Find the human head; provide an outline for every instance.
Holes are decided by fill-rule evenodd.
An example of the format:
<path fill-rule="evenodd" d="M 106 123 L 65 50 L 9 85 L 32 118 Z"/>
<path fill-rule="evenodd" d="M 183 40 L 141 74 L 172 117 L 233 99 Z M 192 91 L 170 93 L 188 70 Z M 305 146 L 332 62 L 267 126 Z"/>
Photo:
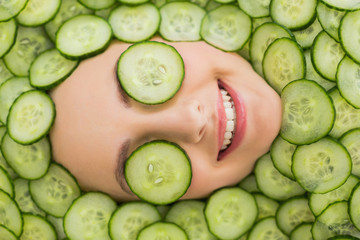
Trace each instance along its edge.
<path fill-rule="evenodd" d="M 118 200 L 127 200 L 136 199 L 124 181 L 119 177 L 121 165 L 117 162 L 119 158 L 125 159 L 138 147 L 146 142 L 157 139 L 162 139 L 177 143 L 186 151 L 191 160 L 193 175 L 191 186 L 182 198 L 198 198 L 205 197 L 217 188 L 235 184 L 251 172 L 256 159 L 268 151 L 280 128 L 281 120 L 281 104 L 279 96 L 264 80 L 255 73 L 248 62 L 235 53 L 226 53 L 203 42 L 166 42 L 176 48 L 184 60 L 185 68 L 185 77 L 179 92 L 170 100 L 162 104 L 149 106 L 134 101 L 123 92 L 117 79 L 116 73 L 117 59 L 130 45 L 115 40 L 104 53 L 83 61 L 70 77 L 63 83 L 52 91 L 51 95 L 56 105 L 57 116 L 50 135 L 53 147 L 54 159 L 70 170 L 85 190 L 94 190 L 106 192 Z M 237 131 L 228 149 L 219 155 L 226 128 L 225 111 L 223 106 L 220 88 L 225 88 L 234 101 L 237 114 Z M 165 42 L 157 37 L 151 40 Z"/>

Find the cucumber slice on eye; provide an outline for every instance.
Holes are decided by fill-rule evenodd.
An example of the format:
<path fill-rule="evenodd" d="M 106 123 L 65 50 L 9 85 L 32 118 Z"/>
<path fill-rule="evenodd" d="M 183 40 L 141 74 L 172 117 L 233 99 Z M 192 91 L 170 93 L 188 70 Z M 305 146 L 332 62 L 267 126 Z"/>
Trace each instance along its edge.
<path fill-rule="evenodd" d="M 124 90 L 130 97 L 139 102 L 146 104 L 160 104 L 165 102 L 172 98 L 177 93 L 181 86 L 185 73 L 183 60 L 175 48 L 164 43 L 151 41 L 137 43 L 131 46 L 125 51 L 121 55 L 118 62 L 117 74 L 121 85 Z"/>
<path fill-rule="evenodd" d="M 327 135 L 331 130 L 335 120 L 335 111 L 334 106 L 330 98 L 322 87 L 317 84 L 316 82 L 307 80 L 296 80 L 287 85 L 283 90 L 281 97 L 282 105 L 284 110 L 283 113 L 283 119 L 280 133 L 281 137 L 291 143 L 299 145 L 305 144 L 309 144 L 318 140 Z"/>
<path fill-rule="evenodd" d="M 204 211 L 206 220 L 210 231 L 217 237 L 220 239 L 238 239 L 248 231 L 252 227 L 256 220 L 258 213 L 258 208 L 255 199 L 253 195 L 240 188 L 234 187 L 230 188 L 223 188 L 213 193 L 209 198 Z"/>
<path fill-rule="evenodd" d="M 23 144 L 31 144 L 39 140 L 48 133 L 54 121 L 55 117 L 55 107 L 53 102 L 49 96 L 45 93 L 37 90 L 31 90 L 21 94 L 14 102 L 10 109 L 9 114 L 7 118 L 8 129 L 8 133 L 11 138 L 18 143 Z"/>
<path fill-rule="evenodd" d="M 158 140 L 156 141 L 148 142 L 138 148 L 131 154 L 126 162 L 124 171 L 126 180 L 130 188 L 139 198 L 154 204 L 162 205 L 174 202 L 184 195 L 191 183 L 192 173 L 190 161 L 184 150 L 174 143 L 167 142 L 162 140 Z"/>
<path fill-rule="evenodd" d="M 343 185 L 350 175 L 352 166 L 351 158 L 347 150 L 341 144 L 330 138 L 326 137 L 314 143 L 308 145 L 298 146 L 294 153 L 293 158 L 292 170 L 297 181 L 305 190 L 314 193 L 325 193 L 333 190 Z"/>

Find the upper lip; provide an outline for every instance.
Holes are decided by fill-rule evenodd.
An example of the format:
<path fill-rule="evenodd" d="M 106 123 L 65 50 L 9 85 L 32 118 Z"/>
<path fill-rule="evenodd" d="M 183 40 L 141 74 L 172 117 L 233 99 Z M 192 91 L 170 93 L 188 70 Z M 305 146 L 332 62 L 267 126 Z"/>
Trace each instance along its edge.
<path fill-rule="evenodd" d="M 243 137 L 245 129 L 246 119 L 245 108 L 242 100 L 238 94 L 229 86 L 224 83 L 219 81 L 218 113 L 219 127 L 218 132 L 218 160 L 220 160 L 226 155 L 233 151 L 240 143 Z M 234 103 L 236 115 L 236 121 L 235 128 L 233 132 L 233 136 L 232 141 L 228 148 L 224 151 L 220 151 L 222 144 L 224 140 L 224 136 L 226 129 L 226 123 L 227 121 L 225 113 L 225 108 L 224 108 L 220 90 L 220 87 L 225 89 L 228 92 Z"/>

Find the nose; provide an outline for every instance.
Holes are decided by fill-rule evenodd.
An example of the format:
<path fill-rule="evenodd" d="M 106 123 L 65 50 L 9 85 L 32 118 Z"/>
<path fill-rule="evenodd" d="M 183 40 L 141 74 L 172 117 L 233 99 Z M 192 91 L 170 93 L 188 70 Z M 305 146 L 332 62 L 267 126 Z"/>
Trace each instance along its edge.
<path fill-rule="evenodd" d="M 204 107 L 200 102 L 196 100 L 192 100 L 174 105 L 164 109 L 151 113 L 147 118 L 149 132 L 155 137 L 168 139 L 175 142 L 179 141 L 192 143 L 196 143 L 200 141 L 205 133 L 207 120 L 205 111 Z"/>

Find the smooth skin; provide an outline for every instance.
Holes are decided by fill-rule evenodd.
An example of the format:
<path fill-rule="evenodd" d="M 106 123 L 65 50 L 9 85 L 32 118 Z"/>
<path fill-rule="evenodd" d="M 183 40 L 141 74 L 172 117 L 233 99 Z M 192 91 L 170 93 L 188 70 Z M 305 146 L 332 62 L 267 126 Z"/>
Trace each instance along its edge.
<path fill-rule="evenodd" d="M 84 190 L 99 191 L 106 192 L 119 201 L 125 201 L 137 199 L 121 176 L 123 162 L 137 147 L 152 140 L 162 139 L 177 143 L 186 151 L 191 160 L 193 175 L 191 186 L 182 199 L 206 197 L 217 188 L 236 184 L 252 171 L 255 161 L 268 151 L 272 142 L 279 132 L 282 114 L 280 97 L 265 81 L 254 72 L 250 64 L 235 53 L 226 53 L 203 42 L 166 42 L 176 48 L 183 58 L 185 66 L 185 78 L 180 90 L 171 100 L 159 105 L 145 105 L 137 102 L 123 94 L 116 76 L 117 59 L 130 45 L 115 40 L 104 53 L 83 61 L 69 78 L 50 93 L 55 103 L 57 114 L 54 126 L 50 134 L 55 161 L 61 163 L 73 173 Z M 242 137 L 236 148 L 219 159 L 219 139 L 222 139 L 219 123 L 221 117 L 219 81 L 234 89 L 245 111 L 242 115 L 246 123 L 242 128 Z M 165 42 L 159 37 L 152 40 Z"/>

